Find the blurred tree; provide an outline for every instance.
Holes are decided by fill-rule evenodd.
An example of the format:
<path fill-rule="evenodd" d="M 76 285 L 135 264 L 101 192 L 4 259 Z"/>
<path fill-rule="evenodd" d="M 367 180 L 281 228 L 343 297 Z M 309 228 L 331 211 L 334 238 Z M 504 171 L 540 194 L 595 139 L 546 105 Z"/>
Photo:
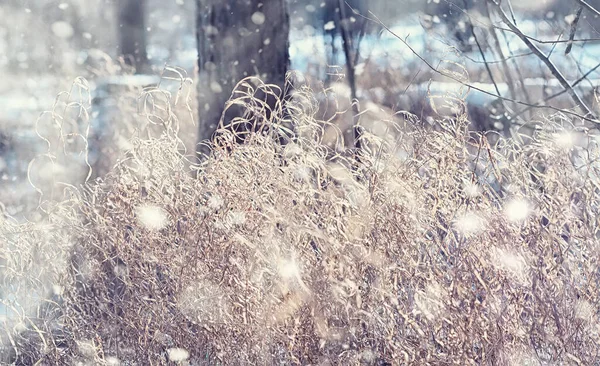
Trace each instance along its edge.
<path fill-rule="evenodd" d="M 335 48 L 335 36 L 337 32 L 341 36 L 346 65 L 346 78 L 350 88 L 351 92 L 353 119 L 353 134 L 352 139 L 356 148 L 360 149 L 361 145 L 361 130 L 359 125 L 360 111 L 358 104 L 356 76 L 355 66 L 358 61 L 360 46 L 360 39 L 364 34 L 367 20 L 358 14 L 366 14 L 366 3 L 362 0 L 344 1 L 346 0 L 331 0 L 329 6 L 325 8 L 330 10 L 325 13 L 325 19 L 326 23 L 333 22 L 333 28 L 325 27 L 331 29 L 331 39 L 332 55 L 334 62 L 336 61 Z"/>
<path fill-rule="evenodd" d="M 341 20 L 344 23 L 344 27 L 351 33 L 359 33 L 362 29 L 366 20 L 359 15 L 368 16 L 368 8 L 366 0 L 327 0 L 323 9 L 323 20 L 326 24 L 330 22 L 334 22 L 336 23 Z M 327 33 L 334 33 L 335 28 L 326 27 Z"/>
<path fill-rule="evenodd" d="M 147 49 L 147 31 L 146 26 L 147 0 L 118 0 L 119 49 L 120 54 L 124 59 L 126 64 L 134 67 L 137 73 L 143 73 L 147 68 L 148 64 Z"/>
<path fill-rule="evenodd" d="M 289 64 L 288 38 L 289 34 L 289 19 L 285 0 L 197 0 L 197 29 L 199 78 L 198 87 L 199 109 L 199 141 L 211 138 L 223 113 L 224 106 L 237 83 L 242 79 L 249 76 L 257 76 L 266 83 L 279 86 L 284 91 L 285 77 Z M 243 112 L 229 108 L 224 123 Z M 274 100 L 266 100 L 271 104 Z"/>
<path fill-rule="evenodd" d="M 447 41 L 454 43 L 457 48 L 462 52 L 472 52 L 475 48 L 475 42 L 473 38 L 473 29 L 469 25 L 471 22 L 471 13 L 483 13 L 486 2 L 475 0 L 455 0 L 443 2 L 427 2 L 423 9 L 425 16 L 420 20 L 425 29 L 439 28 L 441 26 L 445 26 L 444 32 L 448 37 Z"/>
<path fill-rule="evenodd" d="M 330 64 L 335 65 L 339 63 L 336 44 L 336 37 L 340 36 L 343 42 L 345 41 L 350 49 L 355 49 L 356 53 L 358 50 L 353 43 L 357 43 L 361 33 L 365 31 L 366 21 L 361 15 L 368 15 L 368 10 L 366 1 L 362 0 L 327 0 L 322 8 L 322 19 L 324 23 L 323 28 L 326 34 L 330 37 L 331 56 Z M 350 60 L 347 59 L 348 55 L 344 50 L 347 65 Z M 354 11 L 358 12 L 360 15 L 355 14 Z"/>

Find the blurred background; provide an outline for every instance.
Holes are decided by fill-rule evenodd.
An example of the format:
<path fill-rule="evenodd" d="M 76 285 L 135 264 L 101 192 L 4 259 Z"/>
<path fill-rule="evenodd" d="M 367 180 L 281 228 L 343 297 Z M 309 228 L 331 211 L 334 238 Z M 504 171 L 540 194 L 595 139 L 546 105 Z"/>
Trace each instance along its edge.
<path fill-rule="evenodd" d="M 350 111 L 332 116 L 346 134 L 360 113 L 363 124 L 394 116 L 397 111 L 407 111 L 426 121 L 437 113 L 430 95 L 459 89 L 465 97 L 473 129 L 509 134 L 512 128 L 530 123 L 545 111 L 541 106 L 572 111 L 581 117 L 598 109 L 595 97 L 600 76 L 600 20 L 598 16 L 600 1 L 550 0 L 505 1 L 499 8 L 493 1 L 477 0 L 274 0 L 268 1 L 150 0 L 3 0 L 0 4 L 0 135 L 0 201 L 6 214 L 25 219 L 27 210 L 37 205 L 36 183 L 60 173 L 73 185 L 88 179 L 88 170 L 76 170 L 79 165 L 93 166 L 92 179 L 100 177 L 110 168 L 119 152 L 128 149 L 127 138 L 138 129 L 133 124 L 140 116 L 139 93 L 157 85 L 184 97 L 172 111 L 180 119 L 181 135 L 189 151 L 194 151 L 196 142 L 211 135 L 234 84 L 245 76 L 257 75 L 272 83 L 283 84 L 276 76 L 290 70 L 297 71 L 293 83 L 305 83 L 322 92 L 322 100 L 335 99 L 339 109 Z M 43 159 L 31 160 L 49 152 L 44 124 L 60 126 L 69 118 L 76 122 L 84 118 L 90 133 L 83 148 L 87 150 L 86 163 L 76 159 L 53 165 L 50 173 Z M 590 111 L 582 110 L 555 75 L 558 69 Z M 554 70 L 502 19 L 502 13 L 553 64 Z M 59 111 L 59 106 L 79 105 L 75 117 Z"/>

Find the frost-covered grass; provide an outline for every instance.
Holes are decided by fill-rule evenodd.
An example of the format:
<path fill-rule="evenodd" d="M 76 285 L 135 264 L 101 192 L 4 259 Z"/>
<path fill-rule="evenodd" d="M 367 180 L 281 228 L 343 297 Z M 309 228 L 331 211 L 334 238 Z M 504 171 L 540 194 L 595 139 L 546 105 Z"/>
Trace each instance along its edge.
<path fill-rule="evenodd" d="M 558 144 L 556 136 L 575 129 L 559 117 L 548 118 L 542 130 L 491 146 L 483 136 L 469 132 L 465 117 L 439 118 L 437 128 L 425 127 L 416 117 L 404 116 L 411 129 L 391 128 L 393 133 L 380 136 L 367 129 L 361 152 L 333 151 L 322 143 L 323 124 L 315 114 L 319 107 L 311 91 L 298 88 L 288 105 L 288 115 L 280 107 L 269 113 L 244 87 L 230 105 L 244 105 L 248 113 L 240 121 L 257 123 L 242 145 L 229 127 L 223 125 L 209 155 L 200 165 L 183 153 L 172 116 L 168 114 L 162 136 L 133 139 L 129 150 L 106 177 L 78 187 L 61 187 L 61 202 L 43 196 L 39 223 L 20 225 L 5 217 L 0 225 L 2 297 L 7 309 L 2 335 L 5 359 L 20 364 L 77 364 L 136 365 L 159 364 L 416 364 L 476 364 L 499 365 L 532 364 L 596 364 L 600 340 L 598 272 L 599 254 L 598 138 L 580 127 L 575 132 L 583 143 Z M 19 296 L 25 290 L 48 295 L 46 300 L 23 305 Z"/>

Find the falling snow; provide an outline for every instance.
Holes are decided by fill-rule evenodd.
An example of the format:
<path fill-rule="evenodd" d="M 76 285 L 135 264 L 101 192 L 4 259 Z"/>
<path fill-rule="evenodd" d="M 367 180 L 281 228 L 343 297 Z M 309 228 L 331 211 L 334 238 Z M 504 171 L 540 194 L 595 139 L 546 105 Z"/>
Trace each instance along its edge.
<path fill-rule="evenodd" d="M 553 140 L 558 147 L 564 149 L 570 149 L 574 147 L 576 141 L 576 137 L 574 133 L 570 131 L 562 131 L 564 132 L 557 133 L 553 135 Z"/>
<path fill-rule="evenodd" d="M 472 9 L 457 9 L 446 0 L 407 1 L 363 0 L 356 13 L 340 11 L 361 1 L 287 1 L 289 19 L 260 0 L 243 9 L 212 3 L 221 13 L 195 9 L 206 2 L 147 0 L 148 8 L 123 15 L 122 4 L 139 4 L 141 0 L 10 1 L 0 6 L 0 69 L 4 76 L 0 98 L 0 226 L 10 237 L 0 252 L 8 276 L 20 271 L 26 285 L 0 286 L 0 318 L 16 351 L 27 335 L 43 334 L 44 352 L 56 352 L 53 331 L 36 327 L 55 323 L 26 321 L 40 306 L 10 310 L 6 304 L 19 304 L 12 286 L 30 299 L 46 293 L 50 305 L 70 306 L 88 295 L 94 295 L 66 325 L 84 318 L 86 311 L 113 309 L 116 295 L 127 322 L 94 323 L 93 316 L 80 323 L 101 335 L 95 339 L 70 338 L 78 361 L 118 366 L 131 363 L 127 350 L 145 351 L 151 347 L 112 349 L 102 334 L 114 334 L 113 324 L 143 324 L 159 342 L 152 342 L 151 359 L 185 366 L 205 362 L 204 346 L 215 350 L 214 359 L 236 354 L 290 354 L 308 349 L 332 354 L 347 363 L 384 364 L 409 356 L 417 364 L 476 360 L 454 359 L 448 334 L 469 342 L 464 348 L 505 364 L 536 364 L 538 352 L 558 363 L 591 364 L 577 348 L 586 342 L 594 353 L 600 337 L 600 320 L 593 288 L 598 263 L 597 193 L 600 138 L 591 120 L 600 100 L 599 45 L 583 39 L 598 39 L 599 21 L 587 4 L 575 28 L 577 6 L 556 0 L 501 2 L 509 20 L 504 23 L 493 1 L 471 1 Z M 215 129 L 252 98 L 223 111 L 226 98 L 243 94 L 231 90 L 242 76 L 254 76 L 270 83 L 277 68 L 290 75 L 289 96 L 275 110 L 260 101 L 240 113 L 243 123 L 284 122 L 239 144 L 229 131 Z M 217 139 L 213 153 L 197 167 L 198 131 L 204 128 Z M 552 61 L 555 71 L 512 31 L 505 28 L 515 24 Z M 82 248 L 80 279 L 60 270 L 75 257 L 71 243 Z M 377 329 L 400 329 L 405 326 L 413 338 L 387 337 Z M 16 256 L 4 255 L 11 247 L 35 243 L 34 255 L 19 247 Z M 81 280 L 102 291 L 81 292 L 71 286 Z M 216 347 L 219 329 L 228 331 L 228 347 Z M 450 106 L 447 111 L 431 110 L 438 95 Z M 353 128 L 357 120 L 365 127 L 358 147 Z M 508 344 L 487 346 L 481 340 L 509 339 Z M 91 196 L 90 202 L 53 202 L 60 198 L 76 199 Z M 44 258 L 51 265 L 34 267 L 33 258 Z M 530 330 L 534 331 L 541 349 L 533 349 Z M 576 40 L 566 56 L 570 28 Z M 468 318 L 455 308 L 470 303 Z M 27 225 L 13 236 L 13 221 Z M 269 137 L 285 131 L 285 144 Z M 386 24 L 375 27 L 358 13 Z M 69 244 L 60 258 L 54 257 L 60 246 Z M 589 113 L 575 99 L 579 98 L 593 110 Z M 434 340 L 429 330 L 444 329 Z M 561 327 L 569 337 L 555 337 Z M 556 75 L 563 74 L 572 91 Z M 149 308 L 154 317 L 142 320 Z M 173 147 L 160 144 L 172 138 Z"/>
<path fill-rule="evenodd" d="M 266 19 L 265 14 L 261 12 L 256 12 L 252 14 L 251 19 L 253 23 L 257 25 L 263 25 Z"/>
<path fill-rule="evenodd" d="M 168 215 L 163 208 L 155 205 L 141 205 L 136 209 L 136 213 L 139 224 L 148 229 L 153 231 L 160 230 L 166 227 L 169 223 L 168 219 Z"/>
<path fill-rule="evenodd" d="M 528 202 L 522 199 L 514 199 L 509 201 L 504 208 L 504 212 L 508 220 L 514 222 L 521 222 L 527 219 L 529 215 L 531 210 L 530 206 Z"/>
<path fill-rule="evenodd" d="M 246 216 L 244 212 L 240 211 L 232 211 L 230 212 L 229 212 L 226 218 L 226 222 L 230 227 L 234 227 L 244 225 L 246 221 Z"/>
<path fill-rule="evenodd" d="M 223 90 L 221 84 L 216 81 L 212 81 L 210 84 L 210 88 L 213 93 L 221 93 Z"/>
<path fill-rule="evenodd" d="M 324 29 L 325 31 L 329 31 L 335 29 L 336 27 L 334 21 L 329 21 L 324 25 Z"/>
<path fill-rule="evenodd" d="M 484 230 L 486 222 L 480 213 L 470 211 L 466 213 L 459 216 L 455 221 L 455 228 L 461 233 L 468 236 L 476 234 Z"/>
<path fill-rule="evenodd" d="M 171 348 L 167 350 L 168 354 L 169 361 L 174 362 L 183 362 L 188 360 L 189 358 L 189 352 L 186 350 L 182 348 Z"/>
<path fill-rule="evenodd" d="M 71 38 L 74 34 L 74 30 L 72 26 L 68 23 L 64 21 L 59 21 L 52 24 L 52 31 L 57 37 L 65 39 Z"/>

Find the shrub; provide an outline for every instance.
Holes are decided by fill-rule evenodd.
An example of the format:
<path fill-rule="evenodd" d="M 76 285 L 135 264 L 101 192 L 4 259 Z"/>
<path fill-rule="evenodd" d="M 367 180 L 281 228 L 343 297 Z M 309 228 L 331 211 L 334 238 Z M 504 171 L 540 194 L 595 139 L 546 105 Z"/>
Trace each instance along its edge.
<path fill-rule="evenodd" d="M 132 140 L 132 148 L 105 178 L 66 191 L 66 201 L 45 204 L 46 216 L 40 224 L 19 225 L 3 221 L 2 283 L 54 295 L 33 308 L 17 307 L 19 299 L 3 296 L 15 314 L 11 326 L 6 326 L 6 349 L 18 364 L 151 364 L 403 364 L 597 364 L 600 329 L 598 302 L 599 229 L 598 138 L 582 128 L 567 127 L 559 115 L 548 119 L 539 130 L 514 140 L 500 139 L 492 149 L 484 135 L 469 133 L 465 116 L 438 119 L 438 129 L 427 129 L 411 116 L 412 130 L 394 129 L 394 139 L 365 132 L 361 151 L 334 152 L 320 143 L 323 126 L 314 114 L 316 103 L 310 91 L 297 89 L 284 114 L 283 108 L 269 110 L 253 96 L 253 91 L 270 87 L 245 80 L 228 105 L 245 105 L 247 113 L 239 120 L 251 126 L 241 143 L 232 126 L 222 126 L 207 158 L 199 164 L 187 158 L 171 128 L 158 138 Z"/>

